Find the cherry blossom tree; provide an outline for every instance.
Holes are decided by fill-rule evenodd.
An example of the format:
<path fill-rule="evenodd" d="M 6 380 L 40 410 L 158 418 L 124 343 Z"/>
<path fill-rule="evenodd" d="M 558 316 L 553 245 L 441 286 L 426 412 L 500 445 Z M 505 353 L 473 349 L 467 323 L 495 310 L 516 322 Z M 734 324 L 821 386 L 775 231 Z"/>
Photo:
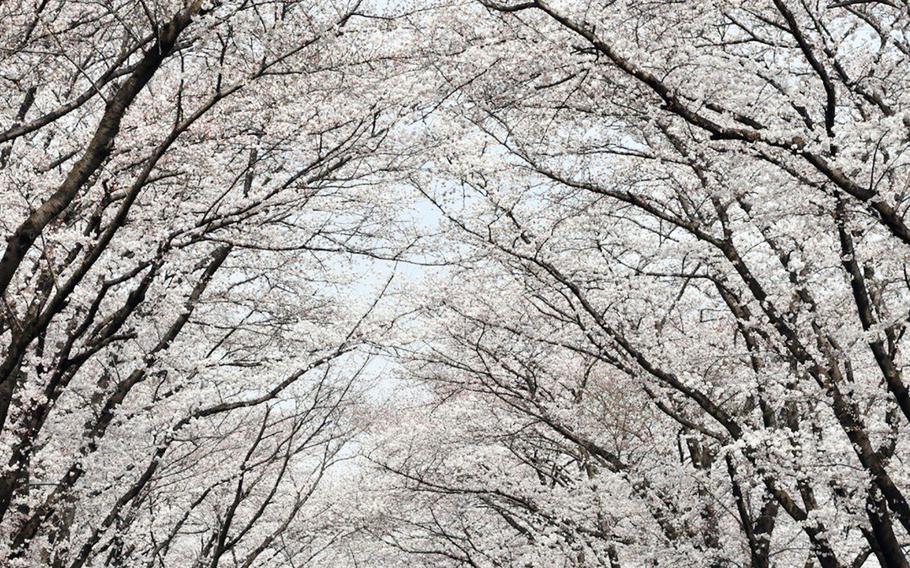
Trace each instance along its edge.
<path fill-rule="evenodd" d="M 404 508 L 410 540 L 396 539 L 402 550 L 430 552 L 443 565 L 611 566 L 648 565 L 905 566 L 910 527 L 905 442 L 909 416 L 903 347 L 908 313 L 906 152 L 910 130 L 907 112 L 907 6 L 900 2 L 711 1 L 707 2 L 489 2 L 444 7 L 450 24 L 432 38 L 447 91 L 427 129 L 428 164 L 411 181 L 446 221 L 440 247 L 458 258 L 429 294 L 430 309 L 412 326 L 425 332 L 399 351 L 412 376 L 426 384 L 425 421 L 440 417 L 445 442 L 410 431 L 410 442 L 388 442 L 375 461 L 424 506 Z"/>
<path fill-rule="evenodd" d="M 401 45 L 364 3 L 158 1 L 85 3 L 63 1 L 5 2 L 1 8 L 0 228 L 5 240 L 0 266 L 0 454 L 0 564 L 7 566 L 294 566 L 313 558 L 339 537 L 331 504 L 318 490 L 328 470 L 351 457 L 348 444 L 360 428 L 352 411 L 365 390 L 366 337 L 379 337 L 388 326 L 381 281 L 371 282 L 354 298 L 349 297 L 368 259 L 393 259 L 410 241 L 400 225 L 400 202 L 393 188 L 374 189 L 399 168 L 401 155 L 388 138 L 411 103 L 392 79 L 407 69 L 397 59 Z"/>
<path fill-rule="evenodd" d="M 447 2 L 141 0 L 126 2 L 12 1 L 0 5 L 0 230 L 5 240 L 0 258 L 0 564 L 14 566 L 364 566 L 503 567 L 737 566 L 906 567 L 910 533 L 907 431 L 910 419 L 904 349 L 910 302 L 907 155 L 910 138 L 910 7 L 902 0 L 724 0 L 688 1 L 468 0 Z"/>

